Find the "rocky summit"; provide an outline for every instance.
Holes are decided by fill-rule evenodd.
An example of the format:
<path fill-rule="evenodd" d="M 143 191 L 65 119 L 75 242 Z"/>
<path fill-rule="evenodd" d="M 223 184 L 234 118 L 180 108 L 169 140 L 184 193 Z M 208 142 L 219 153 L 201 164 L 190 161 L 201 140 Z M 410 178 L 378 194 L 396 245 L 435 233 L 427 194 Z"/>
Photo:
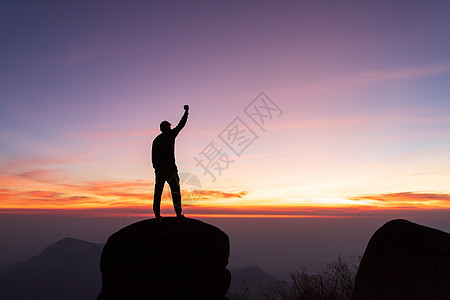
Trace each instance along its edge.
<path fill-rule="evenodd" d="M 362 258 L 356 277 L 352 300 L 373 300 L 429 299 L 440 300 L 449 299 L 450 293 L 450 237 L 448 233 L 420 225 L 404 220 L 394 220 L 385 224 L 377 230 L 370 240 Z"/>
<path fill-rule="evenodd" d="M 215 226 L 193 219 L 178 220 L 172 217 L 168 217 L 159 222 L 155 219 L 149 219 L 132 224 L 111 235 L 105 245 L 102 253 L 100 267 L 102 275 L 102 290 L 96 299 L 100 300 L 121 299 L 220 299 L 224 299 L 230 285 L 231 276 L 227 267 L 230 247 L 228 235 Z"/>

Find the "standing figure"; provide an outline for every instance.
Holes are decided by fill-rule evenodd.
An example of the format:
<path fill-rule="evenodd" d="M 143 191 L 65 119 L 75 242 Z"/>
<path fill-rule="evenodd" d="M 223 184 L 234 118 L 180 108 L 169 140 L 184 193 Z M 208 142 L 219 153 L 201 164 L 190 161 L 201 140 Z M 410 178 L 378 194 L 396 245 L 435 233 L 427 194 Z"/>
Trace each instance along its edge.
<path fill-rule="evenodd" d="M 186 124 L 188 117 L 189 106 L 184 104 L 184 114 L 176 127 L 172 129 L 171 124 L 167 121 L 162 121 L 160 124 L 161 133 L 153 140 L 152 147 L 152 163 L 155 170 L 155 185 L 154 194 L 153 209 L 156 219 L 160 221 L 161 220 L 160 207 L 161 197 L 165 182 L 167 181 L 170 187 L 174 209 L 179 220 L 184 218 L 182 212 L 180 187 L 178 171 L 175 161 L 174 148 L 175 150 L 175 139 Z"/>

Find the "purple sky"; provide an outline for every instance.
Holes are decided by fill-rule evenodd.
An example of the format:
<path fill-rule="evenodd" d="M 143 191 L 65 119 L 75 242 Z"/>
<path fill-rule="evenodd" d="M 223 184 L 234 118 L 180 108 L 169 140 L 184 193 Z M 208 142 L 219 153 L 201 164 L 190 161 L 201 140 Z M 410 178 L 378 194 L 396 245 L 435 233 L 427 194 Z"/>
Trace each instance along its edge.
<path fill-rule="evenodd" d="M 408 209 L 426 214 L 433 210 L 450 217 L 450 158 L 450 3 L 445 1 L 129 1 L 3 1 L 0 5 L 0 139 L 0 211 L 29 209 L 133 207 L 150 208 L 154 174 L 149 159 L 151 141 L 158 133 L 159 122 L 166 119 L 175 124 L 182 115 L 184 103 L 191 106 L 189 121 L 177 140 L 177 163 L 181 172 L 195 174 L 201 183 L 204 196 L 189 209 L 199 215 L 256 213 L 265 211 L 326 214 L 323 210 L 344 209 L 347 216 L 367 210 Z M 218 136 L 236 117 L 240 117 L 259 137 L 237 157 Z M 210 142 L 216 143 L 234 162 L 214 180 L 195 164 L 195 159 Z M 283 111 L 272 117 L 261 130 L 243 111 L 263 91 Z M 23 240 L 27 234 L 19 230 L 15 239 Z M 166 208 L 171 212 L 170 202 L 163 201 Z M 385 213 L 381 218 L 397 216 Z M 0 241 L 8 237 L 3 231 Z M 450 225 L 439 225 L 447 231 Z"/>

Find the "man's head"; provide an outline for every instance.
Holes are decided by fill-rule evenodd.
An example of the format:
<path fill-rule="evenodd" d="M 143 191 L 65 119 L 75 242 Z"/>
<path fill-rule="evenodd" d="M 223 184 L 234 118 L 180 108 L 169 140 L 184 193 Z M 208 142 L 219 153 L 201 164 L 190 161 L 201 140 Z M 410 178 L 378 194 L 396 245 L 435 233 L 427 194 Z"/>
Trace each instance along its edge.
<path fill-rule="evenodd" d="M 171 123 L 170 123 L 167 121 L 162 121 L 160 124 L 160 128 L 161 132 L 166 132 L 171 130 Z"/>

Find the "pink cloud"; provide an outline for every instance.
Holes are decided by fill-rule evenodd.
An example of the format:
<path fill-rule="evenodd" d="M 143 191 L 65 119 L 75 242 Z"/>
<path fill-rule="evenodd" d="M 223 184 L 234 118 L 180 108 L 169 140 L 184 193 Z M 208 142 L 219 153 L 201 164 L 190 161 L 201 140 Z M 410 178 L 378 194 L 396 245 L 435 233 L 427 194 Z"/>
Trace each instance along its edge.
<path fill-rule="evenodd" d="M 450 72 L 450 63 L 446 63 L 444 64 L 403 69 L 377 70 L 369 70 L 344 77 L 343 78 L 312 82 L 294 87 L 290 86 L 286 88 L 275 91 L 275 94 L 279 97 L 287 98 L 300 95 L 310 96 L 315 95 L 335 95 L 340 91 L 354 90 L 377 82 L 389 80 L 401 80 L 413 78 L 423 77 Z"/>
<path fill-rule="evenodd" d="M 37 169 L 35 170 L 29 171 L 19 174 L 18 176 L 28 179 L 34 180 L 40 182 L 53 182 L 65 180 L 69 177 L 65 175 L 65 171 L 64 171 L 60 169 Z"/>
<path fill-rule="evenodd" d="M 120 138 L 141 137 L 149 137 L 154 136 L 160 133 L 159 130 L 155 129 L 143 129 L 139 130 L 135 130 L 118 132 L 107 132 L 87 133 L 81 134 L 79 135 L 83 137 L 94 138 Z"/>
<path fill-rule="evenodd" d="M 3 172 L 8 172 L 12 170 L 20 169 L 27 168 L 25 169 L 35 168 L 39 168 L 43 166 L 55 165 L 59 165 L 68 164 L 74 160 L 69 159 L 50 156 L 36 156 L 29 158 L 25 159 L 11 160 L 7 162 L 0 165 L 0 170 Z"/>
<path fill-rule="evenodd" d="M 365 78 L 376 81 L 383 80 L 398 80 L 411 78 L 418 77 L 423 77 L 443 73 L 450 72 L 450 64 L 449 63 L 441 65 L 420 67 L 406 69 L 396 70 L 377 70 L 365 72 L 359 75 L 361 78 Z"/>

